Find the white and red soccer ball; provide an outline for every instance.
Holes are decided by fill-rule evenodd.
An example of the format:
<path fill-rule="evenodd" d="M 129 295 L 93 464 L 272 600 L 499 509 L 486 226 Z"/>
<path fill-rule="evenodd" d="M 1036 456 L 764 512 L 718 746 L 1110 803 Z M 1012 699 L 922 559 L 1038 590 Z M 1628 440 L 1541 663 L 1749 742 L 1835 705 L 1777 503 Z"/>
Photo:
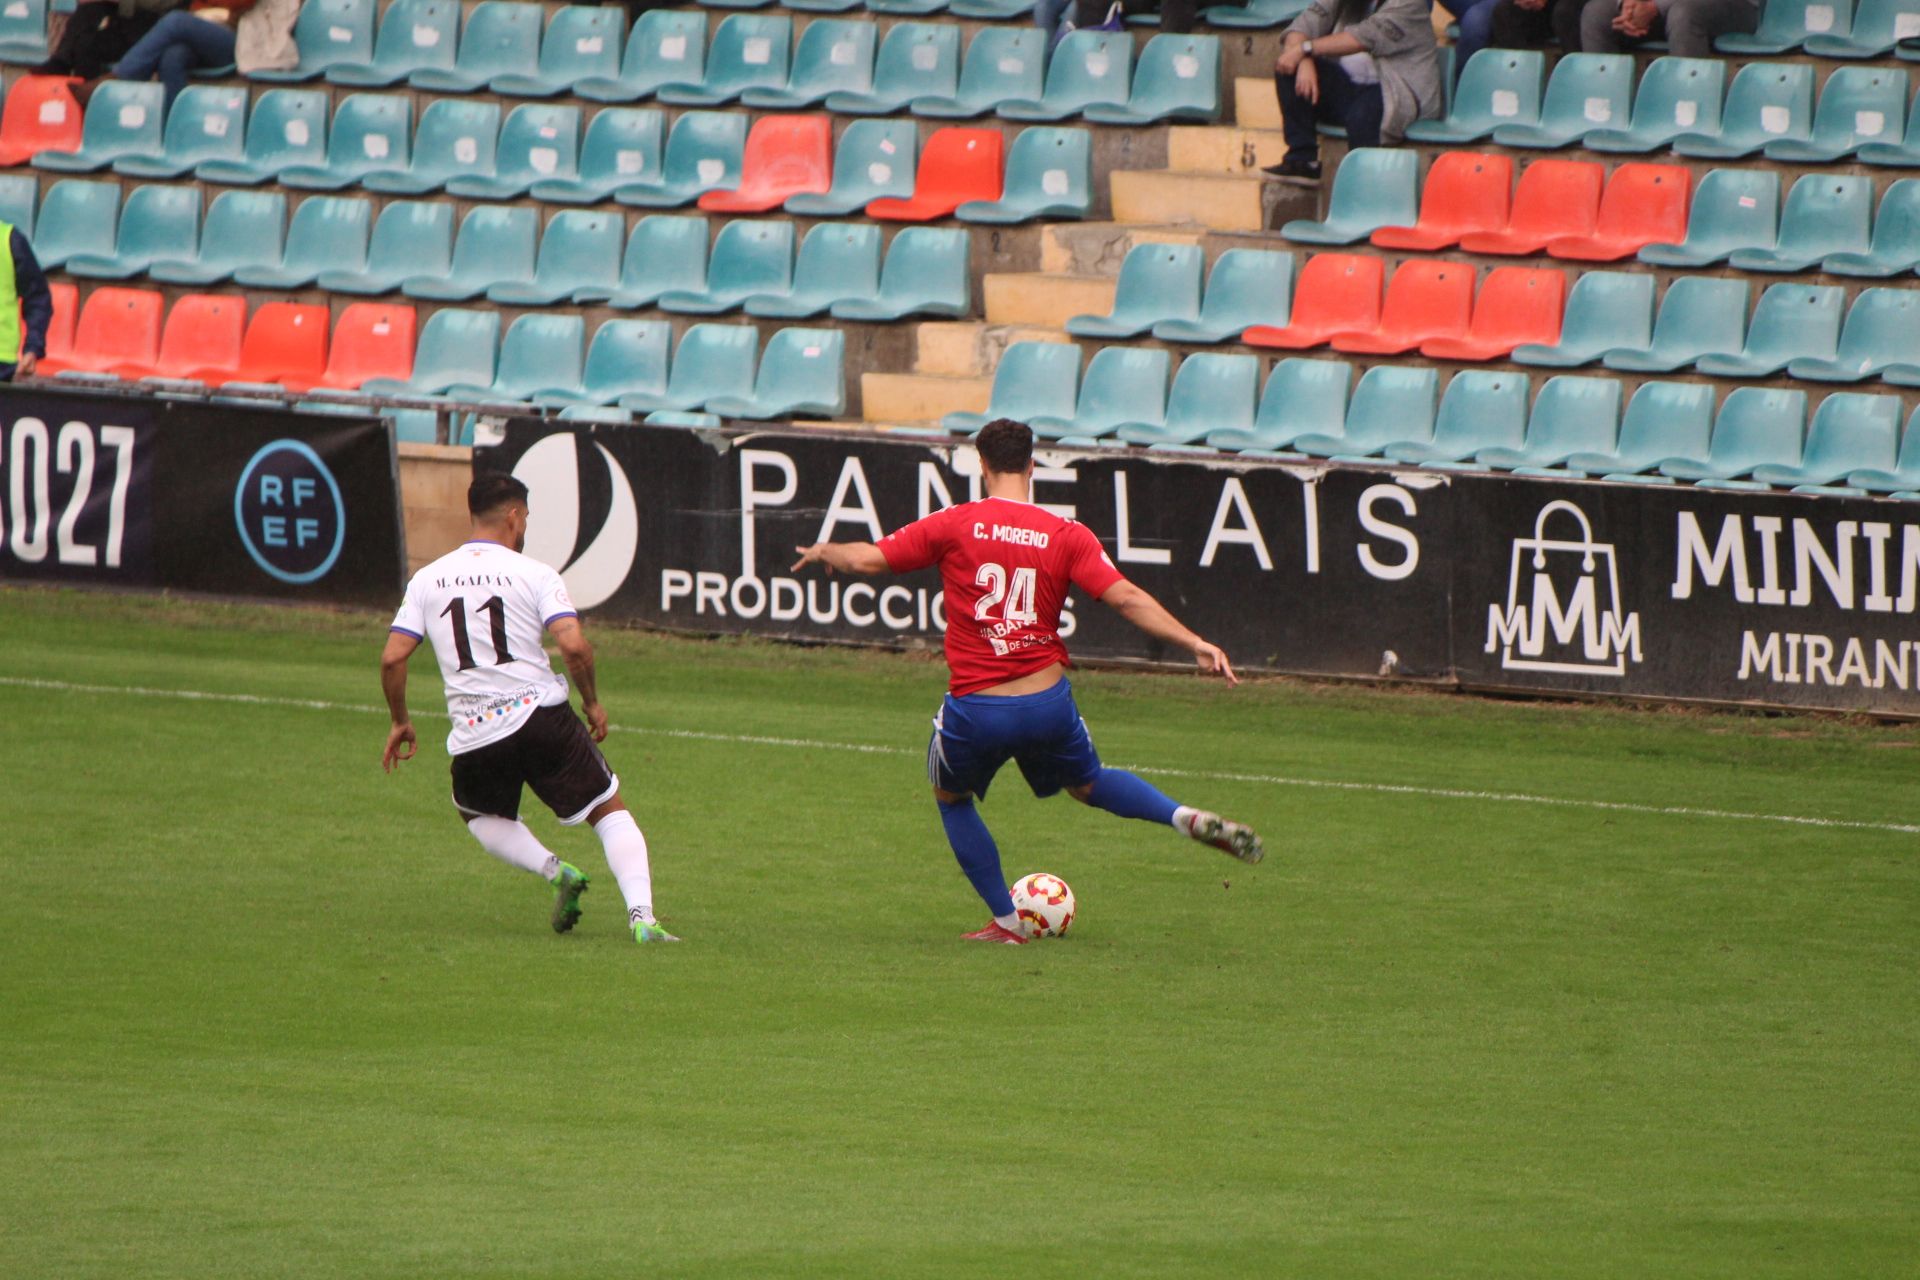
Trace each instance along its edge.
<path fill-rule="evenodd" d="M 1011 896 L 1023 932 L 1030 938 L 1037 938 L 1063 935 L 1071 925 L 1075 914 L 1074 894 L 1064 880 L 1049 873 L 1035 873 L 1025 877 L 1012 887 Z"/>

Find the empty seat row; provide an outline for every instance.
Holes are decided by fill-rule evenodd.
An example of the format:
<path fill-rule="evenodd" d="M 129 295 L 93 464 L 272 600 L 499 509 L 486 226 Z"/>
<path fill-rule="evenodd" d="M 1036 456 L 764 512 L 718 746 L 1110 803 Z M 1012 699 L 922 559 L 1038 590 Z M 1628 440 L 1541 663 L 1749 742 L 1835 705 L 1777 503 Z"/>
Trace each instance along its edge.
<path fill-rule="evenodd" d="M 1920 152 L 1919 101 L 1909 104 L 1909 79 L 1901 68 L 1843 67 L 1827 78 L 1815 107 L 1814 68 L 1806 64 L 1758 61 L 1742 68 L 1727 88 L 1725 64 L 1717 59 L 1657 58 L 1635 86 L 1631 55 L 1575 53 L 1561 58 L 1544 84 L 1545 58 L 1538 51 L 1482 50 L 1469 61 L 1445 119 L 1414 122 L 1407 137 L 1422 142 L 1463 143 L 1490 137 L 1501 146 L 1551 149 L 1576 145 L 1595 151 L 1643 153 L 1670 147 L 1679 155 L 1698 158 L 1740 158 L 1754 155 L 1794 163 L 1825 163 L 1852 157 L 1874 164 L 1911 165 Z"/>
<path fill-rule="evenodd" d="M 625 309 L 653 306 L 672 311 L 718 313 L 746 305 L 756 314 L 799 317 L 832 311 L 846 318 L 890 320 L 914 314 L 958 316 L 970 311 L 969 241 L 965 231 L 926 227 L 903 228 L 882 260 L 881 228 L 869 223 L 815 225 L 795 254 L 796 225 L 782 220 L 728 222 L 712 240 L 706 218 L 654 215 L 642 218 L 628 237 L 623 215 L 583 210 L 561 210 L 542 228 L 535 208 L 482 205 L 469 209 L 455 234 L 453 203 L 395 201 L 374 218 L 369 200 L 318 196 L 302 202 L 288 222 L 286 195 L 275 192 L 226 192 L 217 197 L 201 222 L 199 191 L 189 186 L 136 187 L 121 212 L 113 184 L 68 180 L 53 186 L 41 211 L 38 253 L 45 268 L 96 279 L 126 279 L 140 274 L 171 283 L 206 285 L 231 280 L 245 286 L 375 295 L 398 291 L 415 298 L 458 301 L 480 298 L 518 307 L 592 303 Z M 18 192 L 0 187 L 0 210 Z"/>
<path fill-rule="evenodd" d="M 1920 13 L 1911 0 L 1861 0 L 1857 7 L 1851 0 L 1765 0 L 1761 20 L 1755 32 L 1723 35 L 1716 40 L 1716 47 L 1721 53 L 1775 55 L 1799 48 L 1817 56 L 1835 58 L 1873 58 L 1897 51 L 1902 58 L 1920 59 L 1920 48 L 1912 47 L 1912 38 L 1920 35 Z"/>
<path fill-rule="evenodd" d="M 1694 199 L 1686 237 L 1680 243 L 1646 245 L 1637 254 L 1642 261 L 1659 266 L 1699 268 L 1725 262 L 1740 270 L 1783 273 L 1819 270 L 1838 275 L 1887 278 L 1920 267 L 1920 182 L 1903 178 L 1889 185 L 1875 212 L 1873 180 L 1857 175 L 1805 174 L 1793 184 L 1781 209 L 1778 173 L 1751 169 L 1711 171 L 1701 180 Z"/>

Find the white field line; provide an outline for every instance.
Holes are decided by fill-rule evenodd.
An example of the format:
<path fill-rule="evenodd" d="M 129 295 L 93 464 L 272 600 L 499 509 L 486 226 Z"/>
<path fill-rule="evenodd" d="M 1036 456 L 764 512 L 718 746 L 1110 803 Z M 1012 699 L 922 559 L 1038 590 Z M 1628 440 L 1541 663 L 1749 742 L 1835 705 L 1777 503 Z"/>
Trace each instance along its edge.
<path fill-rule="evenodd" d="M 1875 822 L 1697 807 L 1547 796 L 1526 793 L 1371 782 L 1338 781 L 1265 774 L 1190 770 L 1152 765 L 1124 765 L 1136 771 L 1165 777 L 1286 787 L 1690 818 L 1755 822 L 1912 835 L 1920 833 L 1920 824 Z M 366 704 L 254 694 L 95 684 L 0 676 L 0 686 L 71 693 L 131 697 L 143 697 L 382 715 L 385 708 Z M 924 749 L 790 737 L 612 725 L 613 732 L 720 743 L 924 758 Z M 415 710 L 414 714 L 432 721 L 440 712 Z"/>

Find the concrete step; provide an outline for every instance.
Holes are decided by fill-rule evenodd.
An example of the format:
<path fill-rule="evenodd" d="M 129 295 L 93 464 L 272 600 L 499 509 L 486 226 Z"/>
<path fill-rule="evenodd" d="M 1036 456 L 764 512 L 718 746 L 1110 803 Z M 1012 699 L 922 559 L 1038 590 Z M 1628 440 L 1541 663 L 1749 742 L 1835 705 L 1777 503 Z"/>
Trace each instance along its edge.
<path fill-rule="evenodd" d="M 1271 225 L 1264 188 L 1275 186 L 1254 177 L 1227 174 L 1169 170 L 1150 171 L 1116 171 L 1112 176 L 1114 220 L 1123 223 L 1194 226 L 1233 230 L 1259 230 Z"/>
<path fill-rule="evenodd" d="M 870 422 L 903 424 L 937 422 L 944 414 L 957 411 L 985 412 L 993 384 L 990 377 L 958 377 L 878 372 L 866 372 L 861 375 L 864 420 Z"/>
<path fill-rule="evenodd" d="M 1274 83 L 1271 77 L 1243 77 L 1234 79 L 1235 123 L 1242 129 L 1279 131 L 1282 127 L 1282 119 Z"/>
<path fill-rule="evenodd" d="M 915 373 L 954 377 L 991 377 L 1005 348 L 1012 343 L 1030 341 L 1067 341 L 1067 335 L 1060 329 L 1014 325 L 991 325 L 975 322 L 936 322 L 919 326 L 917 334 L 917 355 Z"/>
<path fill-rule="evenodd" d="M 1135 245 L 1149 243 L 1199 244 L 1205 233 L 1193 227 L 1150 226 L 1110 223 L 1056 223 L 1045 226 L 1042 232 L 1040 269 L 1046 272 L 1116 276 L 1126 255 Z"/>
<path fill-rule="evenodd" d="M 1170 132 L 1168 168 L 1175 170 L 1205 172 L 1248 173 L 1260 167 L 1277 163 L 1286 151 L 1284 135 L 1277 130 L 1210 126 L 1206 127 L 1176 127 Z"/>
<path fill-rule="evenodd" d="M 1057 329 L 1075 315 L 1108 313 L 1112 307 L 1116 285 L 1115 278 L 1055 273 L 989 274 L 984 281 L 985 318 L 989 325 L 1033 325 Z"/>

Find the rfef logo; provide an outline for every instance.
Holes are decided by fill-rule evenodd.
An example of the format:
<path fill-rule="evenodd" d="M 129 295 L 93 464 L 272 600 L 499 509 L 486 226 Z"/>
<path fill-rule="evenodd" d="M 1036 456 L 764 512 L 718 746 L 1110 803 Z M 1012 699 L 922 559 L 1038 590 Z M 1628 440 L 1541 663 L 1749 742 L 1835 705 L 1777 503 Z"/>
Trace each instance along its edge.
<path fill-rule="evenodd" d="M 234 498 L 235 520 L 243 544 L 258 567 L 283 583 L 306 584 L 324 577 L 333 567 L 343 546 L 346 514 L 341 492 L 332 473 L 313 449 L 301 441 L 283 438 L 259 448 L 244 468 Z"/>

